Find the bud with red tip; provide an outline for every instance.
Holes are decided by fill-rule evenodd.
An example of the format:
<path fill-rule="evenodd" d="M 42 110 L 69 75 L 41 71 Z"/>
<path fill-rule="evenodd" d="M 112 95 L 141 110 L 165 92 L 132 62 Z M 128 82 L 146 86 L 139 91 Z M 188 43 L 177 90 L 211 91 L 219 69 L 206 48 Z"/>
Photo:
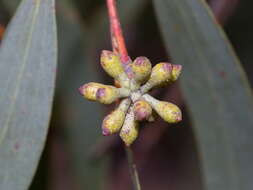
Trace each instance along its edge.
<path fill-rule="evenodd" d="M 147 81 L 151 73 L 152 66 L 151 63 L 148 58 L 144 57 L 137 57 L 134 61 L 132 65 L 132 69 L 134 77 L 137 83 L 141 84 Z"/>
<path fill-rule="evenodd" d="M 182 114 L 180 109 L 174 104 L 168 102 L 162 101 L 160 101 L 147 94 L 146 93 L 143 97 L 152 107 L 166 122 L 171 123 L 176 123 L 182 120 Z"/>
<path fill-rule="evenodd" d="M 79 92 L 87 99 L 93 101 L 97 101 L 104 104 L 110 104 L 119 98 L 129 96 L 130 92 L 128 89 L 122 88 L 117 88 L 113 86 L 109 85 L 105 85 L 98 83 L 91 82 L 84 85 L 79 88 Z"/>
<path fill-rule="evenodd" d="M 113 52 L 105 50 L 103 50 L 101 56 L 100 61 L 101 65 L 103 68 L 108 74 L 119 82 L 121 86 L 125 87 L 129 87 L 130 86 L 129 82 L 130 83 L 129 79 L 126 74 L 122 65 L 119 55 Z"/>
<path fill-rule="evenodd" d="M 167 63 L 160 63 L 156 65 L 152 68 L 151 76 L 147 82 L 142 88 L 143 93 L 144 93 L 157 86 L 160 86 L 167 83 L 167 82 L 171 80 L 173 67 L 172 66 L 171 64 Z"/>
<path fill-rule="evenodd" d="M 180 65 L 171 65 L 173 66 L 172 71 L 171 81 L 173 82 L 176 81 L 181 73 L 182 69 L 182 66 Z"/>
<path fill-rule="evenodd" d="M 144 100 L 139 100 L 134 103 L 134 109 L 133 107 L 135 119 L 136 120 L 138 121 L 149 120 L 149 117 L 150 119 L 152 113 L 152 109 L 148 102 L 147 102 Z"/>
<path fill-rule="evenodd" d="M 120 134 L 121 139 L 123 140 L 126 146 L 130 146 L 136 139 L 138 136 L 139 132 L 139 128 L 138 123 L 135 119 L 134 116 L 133 107 L 130 107 L 130 109 L 126 116 L 125 121 L 121 129 Z"/>
<path fill-rule="evenodd" d="M 117 109 L 116 109 L 104 118 L 102 126 L 103 135 L 110 135 L 118 132 L 121 128 L 124 122 L 126 114 L 131 102 L 130 99 L 126 99 L 122 100 Z"/>

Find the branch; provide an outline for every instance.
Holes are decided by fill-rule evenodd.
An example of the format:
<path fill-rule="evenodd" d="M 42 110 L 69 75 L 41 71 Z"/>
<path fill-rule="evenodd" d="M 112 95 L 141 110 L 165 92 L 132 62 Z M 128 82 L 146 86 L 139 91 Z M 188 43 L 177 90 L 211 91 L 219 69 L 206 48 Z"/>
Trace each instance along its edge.
<path fill-rule="evenodd" d="M 131 60 L 128 55 L 127 49 L 126 47 L 124 38 L 122 32 L 121 25 L 119 19 L 115 0 L 107 0 L 108 13 L 109 15 L 110 23 L 111 37 L 113 50 L 114 52 L 119 54 L 121 58 L 121 61 L 125 69 L 127 67 Z M 135 190 L 141 190 L 141 188 L 140 184 L 137 170 L 133 160 L 133 155 L 132 151 L 130 147 L 126 147 L 126 151 L 129 168 L 130 173 L 133 184 Z"/>
<path fill-rule="evenodd" d="M 126 151 L 128 162 L 131 178 L 133 182 L 134 188 L 134 190 L 141 190 L 140 181 L 139 183 L 139 178 L 136 166 L 133 160 L 133 153 L 130 147 L 125 147 L 126 149 Z"/>
<path fill-rule="evenodd" d="M 117 10 L 115 0 L 107 0 L 107 4 L 109 17 L 110 21 L 111 36 L 113 51 L 119 54 L 120 54 L 122 63 L 125 64 L 127 64 L 128 63 L 130 59 L 128 55 L 127 49 L 126 47 L 124 38 L 122 32 L 121 25 L 119 19 Z"/>

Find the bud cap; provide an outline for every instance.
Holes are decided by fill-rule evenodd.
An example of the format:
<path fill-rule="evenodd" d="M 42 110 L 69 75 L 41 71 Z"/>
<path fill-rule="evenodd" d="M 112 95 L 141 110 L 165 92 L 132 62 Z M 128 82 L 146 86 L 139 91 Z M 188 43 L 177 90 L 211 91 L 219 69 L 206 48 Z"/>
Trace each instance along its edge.
<path fill-rule="evenodd" d="M 151 63 L 148 58 L 144 57 L 137 57 L 134 61 L 132 65 L 132 69 L 134 77 L 134 78 L 137 82 L 141 84 L 145 82 L 146 82 L 149 77 L 150 76 L 152 67 Z"/>
<path fill-rule="evenodd" d="M 87 99 L 93 101 L 97 101 L 104 104 L 110 104 L 120 97 L 120 92 L 116 87 L 108 85 L 104 85 L 99 83 L 90 82 L 80 87 L 79 90 L 80 94 L 84 96 Z"/>
<path fill-rule="evenodd" d="M 163 101 L 160 101 L 147 94 L 146 93 L 143 97 L 152 107 L 166 122 L 171 123 L 176 123 L 182 120 L 182 115 L 181 111 L 177 105 L 167 102 Z"/>
<path fill-rule="evenodd" d="M 134 103 L 134 112 L 135 120 L 140 121 L 147 120 L 151 117 L 152 111 L 152 109 L 150 105 L 144 100 L 139 100 Z"/>
<path fill-rule="evenodd" d="M 173 66 L 172 73 L 171 81 L 174 81 L 172 82 L 176 81 L 181 73 L 182 69 L 182 65 L 171 65 Z"/>
<path fill-rule="evenodd" d="M 118 78 L 124 71 L 124 70 L 121 64 L 120 57 L 115 53 L 110 51 L 104 50 L 103 49 L 100 60 L 101 65 L 106 72 L 111 76 L 114 78 Z"/>

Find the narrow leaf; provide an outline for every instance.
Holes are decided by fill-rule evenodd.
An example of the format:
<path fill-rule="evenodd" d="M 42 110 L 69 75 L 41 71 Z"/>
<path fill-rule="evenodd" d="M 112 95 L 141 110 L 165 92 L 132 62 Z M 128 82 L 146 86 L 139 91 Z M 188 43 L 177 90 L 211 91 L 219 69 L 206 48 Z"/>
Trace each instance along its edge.
<path fill-rule="evenodd" d="M 23 0 L 9 26 L 4 39 L 1 45 L 0 52 L 0 126 L 0 189 L 19 190 L 27 189 L 31 181 L 35 171 L 44 145 L 50 118 L 54 88 L 56 65 L 56 56 L 57 52 L 56 37 L 56 29 L 54 5 L 54 0 Z"/>
<path fill-rule="evenodd" d="M 252 163 L 253 157 L 252 145 L 253 127 L 253 103 L 252 94 L 248 82 L 239 62 L 227 40 L 222 30 L 216 22 L 209 8 L 203 0 L 155 0 L 154 2 L 159 19 L 165 42 L 174 63 L 183 65 L 183 71 L 181 79 L 181 86 L 190 111 L 192 115 L 192 119 L 201 157 L 202 169 L 205 179 L 206 189 L 211 190 L 253 190 L 253 185 L 252 177 L 253 173 L 253 167 Z"/>

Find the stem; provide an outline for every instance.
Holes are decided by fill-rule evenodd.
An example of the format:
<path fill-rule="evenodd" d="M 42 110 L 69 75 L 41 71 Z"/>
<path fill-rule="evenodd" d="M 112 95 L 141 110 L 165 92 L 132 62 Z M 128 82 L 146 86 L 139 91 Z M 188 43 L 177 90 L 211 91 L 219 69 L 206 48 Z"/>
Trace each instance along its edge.
<path fill-rule="evenodd" d="M 129 57 L 122 32 L 121 25 L 119 19 L 115 0 L 107 0 L 108 13 L 109 15 L 110 23 L 111 37 L 113 50 L 114 52 L 119 54 L 121 58 L 121 61 L 125 69 L 126 72 L 128 69 L 126 69 L 131 61 Z M 126 151 L 129 168 L 130 173 L 133 184 L 135 190 L 141 190 L 141 188 L 140 184 L 137 170 L 133 160 L 133 155 L 132 151 L 130 147 L 126 147 Z M 127 73 L 128 77 L 131 76 L 131 71 L 129 71 L 125 73 Z"/>
<path fill-rule="evenodd" d="M 136 166 L 133 160 L 133 153 L 130 147 L 126 147 L 125 149 L 126 149 L 127 158 L 128 162 L 129 170 L 133 184 L 134 188 L 134 190 L 141 190 L 141 189 L 138 173 Z"/>
<path fill-rule="evenodd" d="M 108 14 L 109 14 L 110 24 L 111 36 L 113 51 L 119 54 L 120 54 L 122 62 L 126 64 L 128 63 L 130 59 L 128 55 L 127 49 L 126 47 L 124 38 L 122 32 L 121 25 L 119 19 L 115 0 L 107 0 Z"/>

